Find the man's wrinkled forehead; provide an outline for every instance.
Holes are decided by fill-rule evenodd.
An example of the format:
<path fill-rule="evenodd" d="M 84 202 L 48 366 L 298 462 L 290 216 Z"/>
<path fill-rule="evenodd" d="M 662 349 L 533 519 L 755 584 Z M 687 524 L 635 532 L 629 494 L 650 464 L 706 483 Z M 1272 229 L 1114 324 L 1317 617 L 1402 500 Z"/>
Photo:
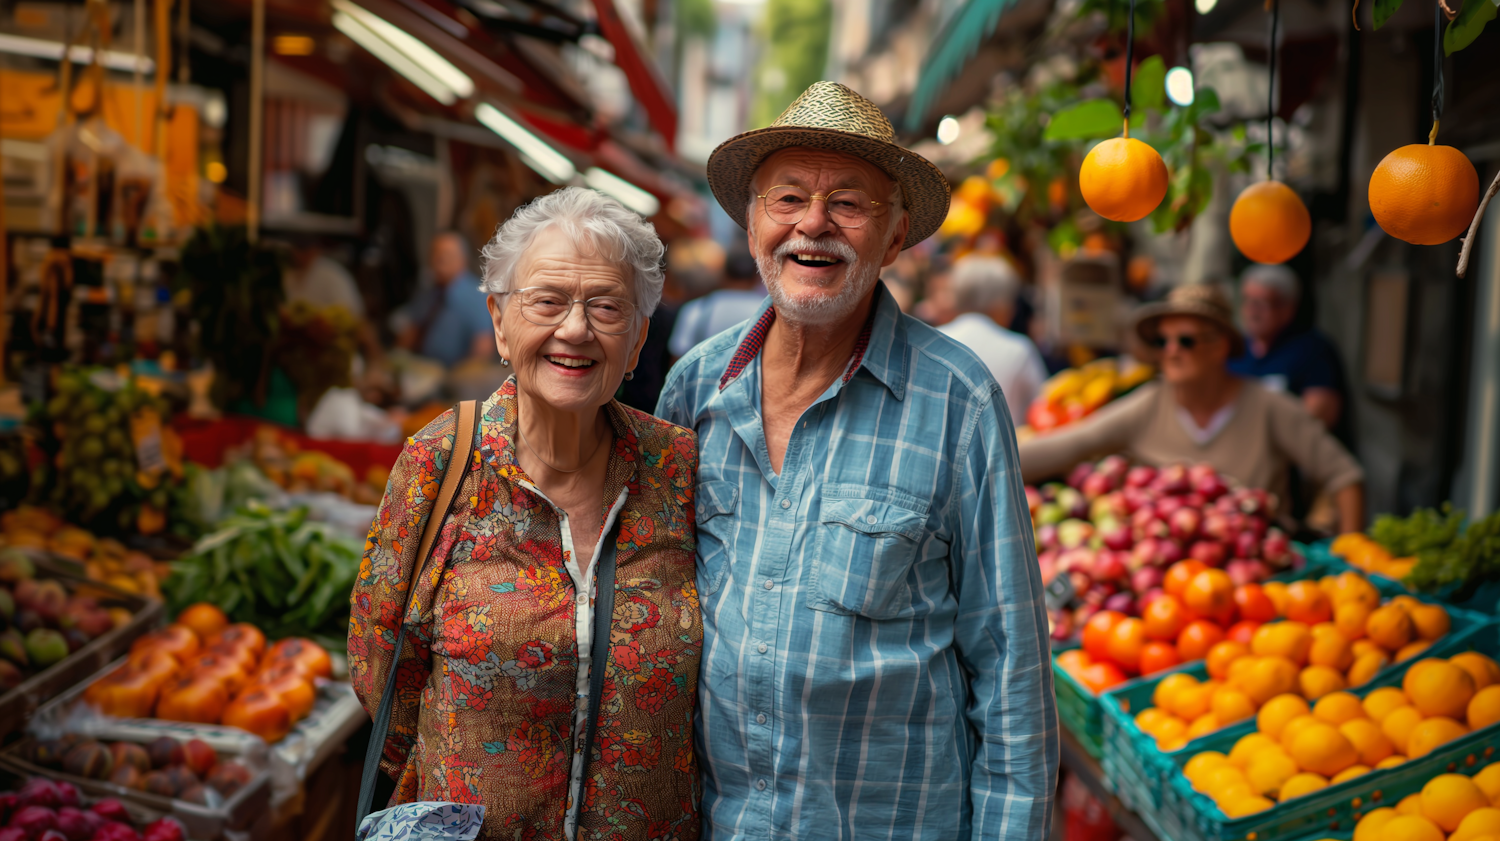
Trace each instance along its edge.
<path fill-rule="evenodd" d="M 758 167 L 752 180 L 752 186 L 758 191 L 781 183 L 813 189 L 860 189 L 872 195 L 890 194 L 894 187 L 892 179 L 880 168 L 858 157 L 844 153 L 805 147 L 792 147 L 779 150 L 766 158 Z"/>

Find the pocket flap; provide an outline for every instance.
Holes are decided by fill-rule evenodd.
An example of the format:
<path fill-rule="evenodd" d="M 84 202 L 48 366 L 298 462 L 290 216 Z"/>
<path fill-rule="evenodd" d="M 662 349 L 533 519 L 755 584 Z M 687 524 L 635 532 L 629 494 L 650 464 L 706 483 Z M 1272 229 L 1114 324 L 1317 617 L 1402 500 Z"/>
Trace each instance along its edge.
<path fill-rule="evenodd" d="M 925 514 L 883 500 L 842 498 L 823 500 L 821 519 L 824 524 L 839 524 L 861 533 L 872 535 L 885 534 L 896 534 L 915 541 L 920 539 L 925 521 Z"/>
<path fill-rule="evenodd" d="M 700 524 L 716 516 L 734 513 L 737 508 L 739 488 L 735 483 L 726 481 L 710 481 L 701 483 L 697 486 L 696 511 L 696 520 Z"/>

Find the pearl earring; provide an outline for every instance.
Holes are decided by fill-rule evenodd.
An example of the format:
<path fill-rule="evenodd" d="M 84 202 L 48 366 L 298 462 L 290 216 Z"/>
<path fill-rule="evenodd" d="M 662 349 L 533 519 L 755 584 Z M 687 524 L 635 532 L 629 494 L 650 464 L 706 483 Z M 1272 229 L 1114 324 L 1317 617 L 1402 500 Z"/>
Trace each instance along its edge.
<path fill-rule="evenodd" d="M 624 375 L 624 380 L 629 381 L 633 380 L 634 375 L 633 371 L 627 371 Z"/>
<path fill-rule="evenodd" d="M 510 363 L 508 359 L 501 357 L 500 364 L 505 367 L 509 367 Z"/>

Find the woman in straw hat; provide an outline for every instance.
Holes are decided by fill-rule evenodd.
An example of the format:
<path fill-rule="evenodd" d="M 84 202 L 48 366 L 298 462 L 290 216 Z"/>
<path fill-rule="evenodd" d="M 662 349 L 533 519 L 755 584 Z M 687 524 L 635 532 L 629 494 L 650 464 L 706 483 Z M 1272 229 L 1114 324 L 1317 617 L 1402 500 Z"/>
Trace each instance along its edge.
<path fill-rule="evenodd" d="M 1287 497 L 1289 464 L 1335 499 L 1341 532 L 1362 529 L 1364 516 L 1363 471 L 1349 453 L 1294 398 L 1265 389 L 1255 381 L 1236 377 L 1227 368 L 1227 359 L 1243 352 L 1243 340 L 1233 324 L 1229 302 L 1215 286 L 1191 283 L 1172 290 L 1166 300 L 1139 308 L 1134 319 L 1134 330 L 1159 365 L 1162 377 L 1063 430 L 1025 442 L 1019 447 L 1023 474 L 1028 482 L 1063 473 L 1082 460 L 1117 452 L 1149 465 L 1205 463 L 1248 486 L 1266 489 L 1283 502 Z"/>

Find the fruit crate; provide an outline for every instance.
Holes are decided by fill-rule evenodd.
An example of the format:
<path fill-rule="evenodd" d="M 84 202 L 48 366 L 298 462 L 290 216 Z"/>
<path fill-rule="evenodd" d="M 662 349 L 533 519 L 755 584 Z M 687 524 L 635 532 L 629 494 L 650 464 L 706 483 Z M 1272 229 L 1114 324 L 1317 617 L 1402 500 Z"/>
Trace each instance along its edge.
<path fill-rule="evenodd" d="M 1473 595 L 1461 602 L 1452 598 L 1459 586 L 1453 585 L 1436 594 L 1425 594 L 1407 589 L 1400 581 L 1378 573 L 1366 572 L 1348 563 L 1339 555 L 1332 552 L 1331 547 L 1332 540 L 1324 540 L 1308 546 L 1309 559 L 1317 558 L 1320 563 L 1338 565 L 1361 572 L 1377 583 L 1386 582 L 1420 598 L 1424 597 L 1449 605 L 1483 614 L 1492 615 L 1500 611 L 1500 580 L 1487 581 L 1479 586 Z"/>
<path fill-rule="evenodd" d="M 27 552 L 37 571 L 37 577 L 58 580 L 71 593 L 95 596 L 103 607 L 123 607 L 131 612 L 132 618 L 127 624 L 110 630 L 90 641 L 59 662 L 27 679 L 9 691 L 0 695 L 0 739 L 21 728 L 39 706 L 85 680 L 103 666 L 124 654 L 134 640 L 161 624 L 163 609 L 161 602 L 130 593 L 86 578 L 75 571 L 76 567 L 43 554 Z"/>
<path fill-rule="evenodd" d="M 1197 752 L 1214 749 L 1226 753 L 1241 736 L 1254 731 L 1253 721 L 1230 727 L 1192 743 L 1192 748 L 1175 752 L 1162 795 L 1162 823 L 1174 841 L 1245 841 L 1260 839 L 1329 837 L 1330 832 L 1351 831 L 1358 818 L 1372 809 L 1396 804 L 1404 796 L 1420 790 L 1425 783 L 1437 774 L 1457 772 L 1471 775 L 1499 759 L 1500 724 L 1491 725 L 1440 746 L 1427 755 L 1388 769 L 1378 769 L 1253 815 L 1230 820 L 1209 797 L 1196 791 L 1181 773 L 1182 766 Z M 1491 622 L 1467 634 L 1461 643 L 1428 655 L 1446 657 L 1467 650 L 1476 650 L 1493 658 L 1500 657 L 1500 623 Z M 1414 659 L 1384 671 L 1368 684 L 1351 691 L 1362 698 L 1381 686 L 1399 686 Z"/>
<path fill-rule="evenodd" d="M 0 751 L 0 768 L 22 777 L 40 776 L 69 782 L 92 798 L 112 797 L 150 813 L 172 816 L 182 823 L 189 837 L 198 841 L 234 840 L 253 841 L 269 837 L 271 827 L 269 821 L 271 796 L 270 775 L 264 766 L 264 747 L 254 736 L 232 731 L 210 743 L 221 759 L 233 759 L 248 763 L 258 762 L 261 767 L 251 769 L 251 778 L 218 806 L 204 805 L 122 786 L 103 780 L 89 778 L 34 764 L 30 755 L 37 741 L 30 736 Z M 110 741 L 127 741 L 145 744 L 162 734 L 149 730 L 126 730 Z"/>
<path fill-rule="evenodd" d="M 1134 773 L 1123 772 L 1119 777 L 1121 797 L 1137 809 L 1161 808 L 1166 780 L 1175 772 L 1175 758 L 1210 749 L 1204 745 L 1226 733 L 1234 733 L 1236 738 L 1255 729 L 1253 720 L 1238 723 L 1196 739 L 1174 752 L 1166 753 L 1157 748 L 1154 739 L 1136 726 L 1133 716 L 1151 705 L 1156 686 L 1166 672 L 1106 690 L 1100 702 L 1104 717 L 1104 756 L 1101 762 L 1105 768 L 1134 769 Z M 1479 634 L 1493 631 L 1492 618 L 1446 605 L 1451 621 L 1450 632 L 1436 641 L 1421 657 L 1447 657 L 1469 648 Z M 1408 662 L 1389 665 L 1355 693 L 1361 695 L 1379 686 L 1388 685 L 1404 676 Z M 1310 560 L 1306 571 L 1297 577 L 1319 576 L 1349 568 L 1341 563 L 1336 566 Z M 1387 579 L 1376 579 L 1370 579 L 1384 598 L 1405 594 L 1405 590 Z M 1199 680 L 1207 679 L 1207 669 L 1200 660 L 1185 670 Z M 1421 601 L 1436 602 L 1429 597 L 1417 596 Z"/>

